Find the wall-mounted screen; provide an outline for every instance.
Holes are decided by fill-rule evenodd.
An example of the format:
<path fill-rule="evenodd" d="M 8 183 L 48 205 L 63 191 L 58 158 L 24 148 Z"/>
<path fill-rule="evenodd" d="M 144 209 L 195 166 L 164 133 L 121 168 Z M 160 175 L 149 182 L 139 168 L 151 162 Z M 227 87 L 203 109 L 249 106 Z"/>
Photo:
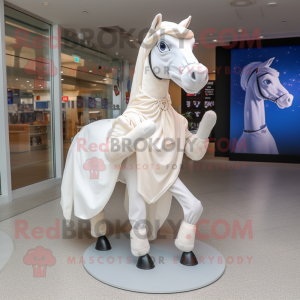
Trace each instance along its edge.
<path fill-rule="evenodd" d="M 209 80 L 206 86 L 202 90 L 195 94 L 188 94 L 182 89 L 182 101 L 181 110 L 182 114 L 186 117 L 188 116 L 189 121 L 188 122 L 189 126 L 189 130 L 194 133 L 196 133 L 203 116 L 209 110 L 215 110 L 215 80 Z M 214 138 L 214 130 L 212 130 L 210 138 Z"/>
<path fill-rule="evenodd" d="M 242 49 L 232 49 L 231 54 L 231 89 L 230 122 L 230 131 L 231 153 L 263 154 L 280 155 L 300 155 L 300 46 L 279 46 L 277 47 L 270 47 Z"/>

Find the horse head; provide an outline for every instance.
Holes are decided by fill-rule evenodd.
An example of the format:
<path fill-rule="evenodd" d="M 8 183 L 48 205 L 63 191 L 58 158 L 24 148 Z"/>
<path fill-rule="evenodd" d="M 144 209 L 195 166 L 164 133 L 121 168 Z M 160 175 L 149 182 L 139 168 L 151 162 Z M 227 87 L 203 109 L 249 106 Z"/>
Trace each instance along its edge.
<path fill-rule="evenodd" d="M 152 25 L 153 29 L 160 28 L 160 33 L 157 37 L 149 54 L 149 61 L 150 67 L 155 77 L 159 79 L 171 79 L 188 93 L 197 93 L 208 83 L 208 71 L 206 67 L 200 63 L 198 61 L 193 53 L 193 49 L 195 42 L 193 32 L 187 29 L 191 20 L 191 16 L 184 20 L 178 24 L 169 22 L 161 22 L 161 14 L 160 19 L 158 20 L 154 19 Z"/>
<path fill-rule="evenodd" d="M 288 108 L 292 105 L 294 97 L 287 91 L 281 83 L 279 79 L 280 73 L 276 70 L 270 67 L 270 66 L 275 58 L 271 58 L 265 62 L 255 62 L 248 65 L 243 69 L 241 76 L 241 84 L 242 88 L 246 91 L 248 90 L 250 85 L 252 87 L 255 95 L 258 100 L 269 100 L 277 104 L 280 109 Z"/>

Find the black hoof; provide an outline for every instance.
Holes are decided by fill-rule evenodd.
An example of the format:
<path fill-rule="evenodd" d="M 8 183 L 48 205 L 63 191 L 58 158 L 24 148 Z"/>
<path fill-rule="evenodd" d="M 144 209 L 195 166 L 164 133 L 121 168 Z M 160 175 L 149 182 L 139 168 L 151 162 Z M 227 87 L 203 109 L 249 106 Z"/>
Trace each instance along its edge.
<path fill-rule="evenodd" d="M 95 249 L 101 251 L 107 251 L 111 249 L 111 246 L 109 241 L 106 236 L 100 236 L 100 238 L 99 236 L 96 244 Z"/>
<path fill-rule="evenodd" d="M 154 268 L 155 266 L 151 257 L 147 254 L 143 256 L 141 256 L 139 257 L 137 263 L 137 268 L 145 270 L 149 270 Z"/>
<path fill-rule="evenodd" d="M 188 252 L 183 252 L 181 258 L 180 263 L 186 266 L 194 266 L 198 264 L 197 258 L 196 257 L 192 251 Z"/>

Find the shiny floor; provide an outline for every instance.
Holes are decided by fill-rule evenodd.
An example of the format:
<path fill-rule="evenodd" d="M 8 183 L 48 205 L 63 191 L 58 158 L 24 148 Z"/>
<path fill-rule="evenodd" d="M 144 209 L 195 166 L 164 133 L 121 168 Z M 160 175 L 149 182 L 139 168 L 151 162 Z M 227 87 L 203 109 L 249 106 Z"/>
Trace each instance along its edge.
<path fill-rule="evenodd" d="M 80 223 L 74 218 L 75 225 L 72 231 L 67 232 L 64 226 L 62 214 L 58 199 L 44 204 L 0 223 L 0 229 L 15 238 L 16 250 L 13 258 L 0 274 L 0 283 L 1 299 L 300 299 L 300 166 L 291 164 L 231 162 L 223 158 L 215 158 L 209 154 L 201 162 L 195 162 L 185 159 L 180 178 L 204 205 L 204 211 L 201 219 L 206 221 L 199 228 L 200 235 L 205 236 L 203 241 L 218 249 L 227 261 L 225 273 L 218 281 L 204 288 L 186 293 L 160 295 L 135 293 L 113 288 L 94 279 L 84 270 L 81 257 L 86 248 L 95 241 L 86 230 L 79 230 L 78 227 L 85 227 L 85 223 Z M 125 232 L 130 230 L 123 204 L 124 185 L 118 184 L 113 195 L 106 208 L 106 216 L 109 223 L 110 233 Z M 45 269 L 37 270 L 24 259 L 28 251 L 39 246 L 50 249 L 55 260 L 55 264 L 51 263 Z M 161 229 L 161 232 L 176 232 L 183 216 L 182 209 L 174 199 L 169 217 Z M 15 229 L 24 226 L 24 235 Z M 53 228 L 56 223 L 58 230 L 56 236 Z M 45 275 L 45 277 L 34 277 L 34 275 Z"/>

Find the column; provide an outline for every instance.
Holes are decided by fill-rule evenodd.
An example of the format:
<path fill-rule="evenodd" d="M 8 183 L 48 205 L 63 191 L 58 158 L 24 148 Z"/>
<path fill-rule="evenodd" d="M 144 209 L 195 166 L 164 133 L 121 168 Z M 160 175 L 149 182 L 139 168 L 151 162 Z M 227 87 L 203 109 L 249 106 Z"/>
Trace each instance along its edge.
<path fill-rule="evenodd" d="M 5 32 L 4 5 L 4 1 L 0 0 L 0 38 L 1 42 L 0 49 L 0 140 L 1 138 L 0 147 L 0 161 L 1 189 L 0 204 L 2 204 L 12 200 L 11 174 L 10 161 L 9 136 L 8 120 L 7 91 L 6 57 Z"/>

